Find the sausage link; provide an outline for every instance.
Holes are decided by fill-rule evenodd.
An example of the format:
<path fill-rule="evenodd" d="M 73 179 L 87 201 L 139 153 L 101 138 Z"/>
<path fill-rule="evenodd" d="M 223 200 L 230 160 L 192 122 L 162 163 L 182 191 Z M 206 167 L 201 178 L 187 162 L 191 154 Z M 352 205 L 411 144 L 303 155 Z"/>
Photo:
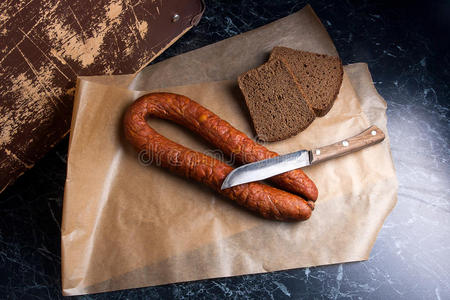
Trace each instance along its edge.
<path fill-rule="evenodd" d="M 202 183 L 239 204 L 267 218 L 279 220 L 305 220 L 309 218 L 314 207 L 314 203 L 292 194 L 260 183 L 252 183 L 244 184 L 227 189 L 221 191 L 221 185 L 225 178 L 234 168 L 214 158 L 189 149 L 170 140 L 159 134 L 148 125 L 146 121 L 147 116 L 171 120 L 177 123 L 187 127 L 195 132 L 200 133 L 196 128 L 207 126 L 211 128 L 220 125 L 215 131 L 219 134 L 228 128 L 234 128 L 216 116 L 195 102 L 184 96 L 166 93 L 154 93 L 143 96 L 134 102 L 127 111 L 124 118 L 124 129 L 127 140 L 139 151 L 144 151 L 152 162 L 171 171 L 176 174 Z M 207 122 L 209 117 L 213 119 Z"/>

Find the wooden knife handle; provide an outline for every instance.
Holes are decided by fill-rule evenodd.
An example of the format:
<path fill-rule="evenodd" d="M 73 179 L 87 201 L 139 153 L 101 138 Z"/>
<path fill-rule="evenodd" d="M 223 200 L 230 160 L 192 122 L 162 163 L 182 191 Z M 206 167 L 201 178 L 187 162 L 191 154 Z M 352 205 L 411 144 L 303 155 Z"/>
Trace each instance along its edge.
<path fill-rule="evenodd" d="M 385 136 L 382 130 L 380 130 L 375 124 L 357 135 L 339 142 L 326 146 L 314 149 L 311 152 L 312 155 L 311 164 L 313 164 L 345 155 L 349 153 L 355 152 L 362 149 L 375 144 L 379 143 L 384 140 Z"/>

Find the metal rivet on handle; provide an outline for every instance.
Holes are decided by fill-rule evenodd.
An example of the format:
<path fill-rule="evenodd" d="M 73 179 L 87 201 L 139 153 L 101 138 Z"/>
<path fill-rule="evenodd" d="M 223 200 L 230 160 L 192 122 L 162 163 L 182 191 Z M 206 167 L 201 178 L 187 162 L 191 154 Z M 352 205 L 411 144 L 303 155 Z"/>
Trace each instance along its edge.
<path fill-rule="evenodd" d="M 174 14 L 172 18 L 172 22 L 176 22 L 180 19 L 180 15 L 178 14 Z"/>
<path fill-rule="evenodd" d="M 320 149 L 316 149 L 315 152 L 316 155 L 320 155 L 321 152 Z"/>
<path fill-rule="evenodd" d="M 371 133 L 371 135 L 375 136 L 377 133 L 375 130 L 372 130 Z"/>
<path fill-rule="evenodd" d="M 344 146 L 345 147 L 349 146 L 349 142 L 345 140 L 342 142 L 343 147 Z"/>

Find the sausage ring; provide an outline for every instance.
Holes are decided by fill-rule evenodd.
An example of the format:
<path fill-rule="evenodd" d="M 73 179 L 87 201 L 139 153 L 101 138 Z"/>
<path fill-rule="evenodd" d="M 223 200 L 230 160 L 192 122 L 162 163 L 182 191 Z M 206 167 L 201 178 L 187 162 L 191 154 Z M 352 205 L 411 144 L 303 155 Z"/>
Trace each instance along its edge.
<path fill-rule="evenodd" d="M 233 168 L 221 161 L 196 151 L 191 150 L 168 139 L 159 134 L 147 124 L 146 117 L 154 117 L 170 120 L 191 130 L 222 150 L 228 155 L 234 155 L 239 162 L 246 163 L 276 156 L 277 154 L 258 144 L 210 111 L 194 101 L 184 96 L 170 93 L 152 93 L 143 96 L 136 100 L 128 109 L 124 117 L 124 129 L 126 138 L 137 150 L 146 152 L 158 164 L 176 174 L 200 182 L 241 205 L 267 218 L 279 220 L 305 220 L 309 218 L 314 207 L 313 200 L 317 199 L 317 190 L 313 182 L 300 170 L 291 171 L 271 178 L 273 182 L 291 191 L 307 196 L 308 202 L 300 197 L 264 184 L 255 182 L 236 186 L 221 191 L 221 184 Z"/>

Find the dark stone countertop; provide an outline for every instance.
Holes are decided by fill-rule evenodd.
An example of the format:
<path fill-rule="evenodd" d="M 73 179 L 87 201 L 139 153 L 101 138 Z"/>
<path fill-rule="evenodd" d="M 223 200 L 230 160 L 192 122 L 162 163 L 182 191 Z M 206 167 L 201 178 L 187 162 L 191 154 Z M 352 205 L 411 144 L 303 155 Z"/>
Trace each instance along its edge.
<path fill-rule="evenodd" d="M 201 281 L 130 290 L 80 297 L 88 299 L 179 298 L 291 298 L 450 299 L 450 124 L 449 120 L 450 98 L 450 34 L 450 3 L 443 1 L 311 1 L 310 3 L 328 30 L 345 64 L 356 62 L 368 62 L 377 89 L 388 103 L 388 126 L 393 156 L 399 182 L 398 203 L 381 230 L 368 261 Z M 60 227 L 68 142 L 67 138 L 60 143 L 33 168 L 0 195 L 0 298 L 21 299 L 61 299 L 60 274 Z M 200 23 L 164 53 L 157 61 L 192 50 L 263 25 L 301 9 L 307 1 L 207 1 L 207 9 Z"/>

